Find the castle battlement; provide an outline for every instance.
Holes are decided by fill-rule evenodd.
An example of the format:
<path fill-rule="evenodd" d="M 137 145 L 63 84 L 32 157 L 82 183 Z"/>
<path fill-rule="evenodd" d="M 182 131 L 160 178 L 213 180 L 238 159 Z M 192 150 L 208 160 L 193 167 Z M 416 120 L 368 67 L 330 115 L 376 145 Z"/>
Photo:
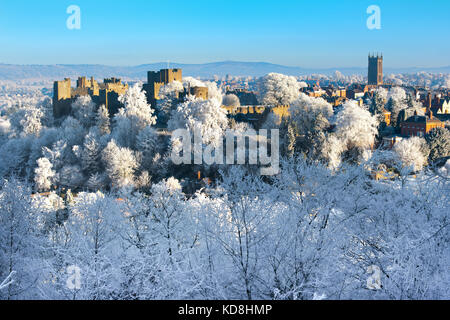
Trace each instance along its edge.
<path fill-rule="evenodd" d="M 118 99 L 118 97 L 126 92 L 128 88 L 128 84 L 123 84 L 120 79 L 116 78 L 104 79 L 104 82 L 99 84 L 92 76 L 89 80 L 85 77 L 79 77 L 77 81 L 77 88 L 71 88 L 71 79 L 67 78 L 62 81 L 54 81 L 53 111 L 55 118 L 70 114 L 71 110 L 71 105 L 79 96 L 90 96 L 92 99 L 98 106 L 105 105 L 111 115 L 115 114 L 118 110 L 120 106 Z"/>

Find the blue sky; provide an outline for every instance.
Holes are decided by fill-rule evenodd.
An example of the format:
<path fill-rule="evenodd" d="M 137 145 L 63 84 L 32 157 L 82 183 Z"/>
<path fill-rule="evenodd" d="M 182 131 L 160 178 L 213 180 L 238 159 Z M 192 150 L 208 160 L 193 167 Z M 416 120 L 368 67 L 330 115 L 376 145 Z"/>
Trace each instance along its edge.
<path fill-rule="evenodd" d="M 413 0 L 337 0 L 331 1 L 269 0 L 191 0 L 124 0 L 38 0 L 0 0 L 0 63 L 23 64 L 88 64 L 131 65 L 167 61 L 183 63 L 200 63 L 229 60 L 242 61 L 262 61 L 286 65 L 317 68 L 367 66 L 367 52 L 379 51 L 384 53 L 386 67 L 434 67 L 450 65 L 450 18 L 450 0 L 417 1 Z M 365 11 L 369 5 L 378 5 L 381 10 L 381 30 L 370 30 L 365 26 L 368 15 Z M 66 10 L 69 5 L 78 5 L 81 10 L 81 30 L 69 30 L 66 26 L 67 15 Z"/>

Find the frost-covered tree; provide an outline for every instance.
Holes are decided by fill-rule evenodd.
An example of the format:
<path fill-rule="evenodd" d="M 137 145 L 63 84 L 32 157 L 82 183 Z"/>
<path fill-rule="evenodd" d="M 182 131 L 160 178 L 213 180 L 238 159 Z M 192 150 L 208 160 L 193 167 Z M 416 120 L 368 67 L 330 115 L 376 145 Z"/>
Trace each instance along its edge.
<path fill-rule="evenodd" d="M 141 165 L 145 170 L 149 170 L 153 162 L 154 157 L 157 149 L 157 145 L 158 139 L 157 133 L 152 127 L 148 126 L 139 132 L 136 143 L 136 147 L 138 151 L 142 153 L 142 158 Z"/>
<path fill-rule="evenodd" d="M 49 160 L 52 165 L 53 169 L 57 172 L 65 165 L 68 157 L 67 155 L 68 153 L 67 143 L 63 140 L 58 140 L 57 142 L 53 144 L 51 148 L 45 147 L 42 148 L 42 155 Z"/>
<path fill-rule="evenodd" d="M 42 127 L 41 119 L 42 119 L 44 115 L 42 111 L 39 109 L 34 108 L 29 110 L 25 113 L 24 117 L 20 122 L 22 126 L 23 130 L 23 134 L 28 135 L 33 135 L 37 136 L 40 134 Z"/>
<path fill-rule="evenodd" d="M 151 196 L 149 200 L 149 211 L 153 220 L 151 225 L 154 232 L 160 236 L 160 240 L 157 244 L 161 252 L 165 252 L 169 255 L 173 255 L 177 251 L 194 244 L 195 237 L 186 237 L 191 230 L 185 210 L 183 209 L 185 197 L 180 184 L 178 180 L 174 178 L 170 178 L 152 186 L 151 191 Z"/>
<path fill-rule="evenodd" d="M 330 127 L 330 121 L 333 115 L 333 107 L 322 98 L 312 98 L 300 92 L 299 98 L 292 102 L 289 111 L 291 116 L 287 119 L 278 119 L 279 126 L 281 131 L 282 149 L 284 154 L 291 156 L 295 153 L 301 152 L 306 155 L 311 159 L 317 160 L 318 159 L 326 137 L 326 132 Z M 269 117 L 263 127 L 274 127 L 278 126 L 269 115 Z"/>
<path fill-rule="evenodd" d="M 53 166 L 50 161 L 46 158 L 41 158 L 37 160 L 38 167 L 35 170 L 35 179 L 34 177 L 35 184 L 37 191 L 49 191 L 52 185 L 55 177 L 55 172 L 52 170 Z"/>
<path fill-rule="evenodd" d="M 407 168 L 410 168 L 414 171 L 420 171 L 426 164 L 428 155 L 426 143 L 425 139 L 418 137 L 413 137 L 401 140 L 394 145 L 394 151 L 397 156 L 400 160 L 403 166 Z"/>
<path fill-rule="evenodd" d="M 231 107 L 240 107 L 240 101 L 238 97 L 234 94 L 228 94 L 224 96 L 222 103 L 224 106 Z"/>
<path fill-rule="evenodd" d="M 229 172 L 223 174 L 219 189 L 224 192 L 223 205 L 216 214 L 216 221 L 208 227 L 218 243 L 222 253 L 227 259 L 222 262 L 230 269 L 226 285 L 230 286 L 230 295 L 251 300 L 261 296 L 263 288 L 261 280 L 265 271 L 263 266 L 272 252 L 268 250 L 270 243 L 270 230 L 269 225 L 273 223 L 272 216 L 275 212 L 274 203 L 270 201 L 276 192 L 263 183 L 260 178 L 246 173 L 242 167 L 232 167 Z M 214 225 L 221 226 L 217 230 Z"/>
<path fill-rule="evenodd" d="M 98 135 L 96 131 L 91 130 L 85 138 L 81 155 L 81 161 L 83 170 L 86 174 L 91 175 L 99 171 L 100 169 L 101 148 Z"/>
<path fill-rule="evenodd" d="M 176 107 L 179 102 L 179 95 L 184 89 L 183 83 L 178 81 L 174 81 L 167 84 L 160 88 L 159 95 L 159 99 L 157 102 L 156 108 L 158 112 L 158 121 L 163 123 L 167 123 L 171 113 Z"/>
<path fill-rule="evenodd" d="M 0 145 L 0 177 L 10 174 L 14 172 L 19 173 L 32 173 L 32 169 L 27 166 L 27 160 L 30 154 L 32 147 L 32 140 L 28 138 L 11 138 L 6 140 L 4 144 Z M 36 161 L 31 165 L 34 167 Z"/>
<path fill-rule="evenodd" d="M 132 150 L 122 147 L 117 146 L 117 145 L 113 139 L 106 147 L 103 151 L 102 158 L 106 168 L 106 172 L 111 182 L 111 187 L 119 189 L 128 186 L 133 185 L 134 181 L 134 173 L 138 166 L 136 158 Z"/>
<path fill-rule="evenodd" d="M 11 177 L 10 179 L 1 181 L 0 190 L 0 279 L 5 279 L 9 275 L 14 273 L 14 281 L 1 291 L 0 289 L 0 300 L 33 299 L 39 299 L 43 283 L 42 273 L 46 270 L 43 260 L 44 239 L 39 237 L 40 230 L 36 219 L 38 215 L 33 208 L 30 195 L 31 191 L 27 184 L 20 182 L 17 178 Z"/>
<path fill-rule="evenodd" d="M 333 109 L 331 105 L 322 98 L 313 98 L 301 93 L 298 98 L 292 102 L 289 110 L 291 117 L 290 121 L 294 124 L 299 135 L 304 135 L 310 132 L 317 131 L 321 131 L 325 129 L 329 126 L 329 121 L 333 115 Z"/>
<path fill-rule="evenodd" d="M 206 87 L 208 90 L 208 100 L 212 100 L 216 103 L 221 104 L 223 99 L 223 95 L 222 88 L 218 88 L 215 82 L 206 81 L 206 82 L 190 77 L 186 77 L 184 78 L 183 79 L 183 85 L 186 90 L 193 87 Z"/>
<path fill-rule="evenodd" d="M 96 120 L 96 125 L 102 135 L 109 134 L 110 132 L 110 119 L 108 110 L 105 105 L 101 105 L 98 109 L 97 111 Z"/>
<path fill-rule="evenodd" d="M 386 105 L 386 109 L 391 112 L 391 121 L 394 126 L 398 126 L 399 125 L 398 120 L 399 115 L 401 111 L 406 109 L 408 108 L 407 101 L 407 96 L 405 90 L 399 87 L 394 87 L 389 90 L 388 95 L 388 101 Z"/>
<path fill-rule="evenodd" d="M 449 130 L 445 128 L 437 127 L 432 130 L 425 136 L 430 152 L 429 156 L 429 160 L 432 162 L 440 158 L 450 156 L 450 134 Z"/>
<path fill-rule="evenodd" d="M 148 103 L 145 93 L 142 89 L 142 84 L 135 84 L 134 86 L 130 87 L 126 93 L 119 97 L 119 101 L 124 105 L 114 117 L 114 126 L 112 134 L 117 143 L 123 147 L 134 148 L 135 146 L 136 138 L 140 130 L 141 130 L 147 126 L 153 126 L 156 122 L 156 116 L 153 115 L 154 111 Z"/>
<path fill-rule="evenodd" d="M 176 110 L 173 110 L 168 125 L 169 130 L 188 129 L 192 134 L 196 129 L 202 134 L 204 145 L 212 144 L 215 145 L 221 140 L 228 125 L 228 120 L 226 114 L 226 110 L 222 108 L 220 103 L 213 99 L 208 100 L 198 99 L 194 97 L 190 97 L 183 103 L 179 104 Z"/>
<path fill-rule="evenodd" d="M 82 171 L 81 167 L 78 165 L 64 165 L 59 171 L 58 178 L 59 185 L 62 186 L 73 189 L 76 189 L 82 187 L 85 181 L 85 178 Z"/>
<path fill-rule="evenodd" d="M 16 111 L 9 116 L 8 122 L 10 126 L 10 135 L 15 137 L 38 136 L 43 128 L 42 121 L 44 114 L 41 109 L 34 105 L 27 105 L 21 107 Z"/>
<path fill-rule="evenodd" d="M 88 95 L 84 96 L 79 96 L 72 104 L 72 113 L 75 118 L 80 121 L 81 124 L 86 128 L 90 128 L 93 124 L 95 120 L 96 112 L 96 104 L 92 100 L 92 98 Z"/>
<path fill-rule="evenodd" d="M 104 190 L 105 186 L 106 188 L 105 178 L 107 178 L 103 175 L 98 173 L 93 173 L 88 179 L 86 183 L 86 186 L 91 190 L 95 191 Z"/>
<path fill-rule="evenodd" d="M 121 221 L 122 213 L 114 198 L 98 192 L 96 193 L 79 193 L 70 207 L 70 212 L 67 227 L 71 235 L 70 243 L 66 251 L 66 260 L 69 266 L 72 265 L 80 268 L 82 274 L 81 289 L 73 291 L 73 298 L 78 299 L 101 300 L 109 299 L 113 298 L 115 293 L 118 273 L 115 271 L 119 255 L 115 253 L 120 246 L 120 242 L 115 231 L 115 225 Z"/>
<path fill-rule="evenodd" d="M 296 78 L 292 76 L 288 76 L 281 74 L 275 73 L 271 73 L 261 78 L 258 82 L 259 89 L 259 94 L 258 99 L 261 104 L 268 105 L 285 105 L 289 104 L 298 98 L 300 91 L 300 86 Z"/>
<path fill-rule="evenodd" d="M 356 160 L 360 158 L 364 151 L 373 148 L 375 140 L 375 136 L 377 133 L 377 125 L 378 125 L 376 117 L 371 115 L 370 112 L 359 106 L 353 101 L 348 101 L 344 103 L 343 108 L 337 115 L 335 124 L 336 128 L 335 134 L 345 147 L 346 152 L 349 153 L 349 159 Z"/>
<path fill-rule="evenodd" d="M 382 88 L 378 88 L 374 93 L 369 109 L 372 114 L 377 116 L 380 120 L 383 118 L 383 113 L 385 109 L 385 105 L 387 101 L 387 96 L 388 94 L 386 89 Z"/>
<path fill-rule="evenodd" d="M 324 161 L 324 162 L 328 164 L 330 168 L 337 168 L 341 164 L 342 160 L 342 153 L 347 150 L 347 145 L 346 147 L 345 141 L 343 141 L 333 134 L 332 134 L 327 137 L 325 142 L 321 150 L 321 157 Z"/>
<path fill-rule="evenodd" d="M 81 145 L 83 142 L 86 133 L 80 121 L 70 116 L 68 116 L 63 122 L 58 132 L 58 140 L 64 141 L 69 149 L 70 151 L 74 145 Z"/>

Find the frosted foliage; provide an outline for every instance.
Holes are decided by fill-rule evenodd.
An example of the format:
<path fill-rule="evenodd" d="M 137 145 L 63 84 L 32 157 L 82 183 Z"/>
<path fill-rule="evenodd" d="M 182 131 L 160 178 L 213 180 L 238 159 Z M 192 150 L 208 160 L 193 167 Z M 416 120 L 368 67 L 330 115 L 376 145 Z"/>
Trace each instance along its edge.
<path fill-rule="evenodd" d="M 0 135 L 7 135 L 9 133 L 11 126 L 11 124 L 9 120 L 0 118 Z"/>
<path fill-rule="evenodd" d="M 227 94 L 229 95 L 225 95 L 222 102 L 224 106 L 228 106 L 239 107 L 240 105 L 240 101 L 238 97 L 236 95 L 232 94 Z"/>
<path fill-rule="evenodd" d="M 406 94 L 405 90 L 399 87 L 394 87 L 390 89 L 387 96 L 387 99 L 391 99 L 391 98 L 397 101 L 404 101 L 406 98 Z"/>
<path fill-rule="evenodd" d="M 385 90 L 387 89 L 380 87 L 382 88 L 377 88 L 375 92 L 386 102 L 388 99 L 388 90 Z"/>
<path fill-rule="evenodd" d="M 217 87 L 216 83 L 208 81 L 204 82 L 200 80 L 190 77 L 187 77 L 183 78 L 183 85 L 186 90 L 190 87 L 204 87 L 208 88 L 208 99 L 210 100 L 214 100 L 214 103 L 222 103 L 223 98 L 223 94 L 220 88 Z"/>
<path fill-rule="evenodd" d="M 136 158 L 132 150 L 122 147 L 117 146 L 114 140 L 107 144 L 107 147 L 103 151 L 102 158 L 105 164 L 107 174 L 111 182 L 112 187 L 116 188 L 120 188 L 128 186 L 133 185 L 134 181 L 134 173 L 138 166 Z"/>
<path fill-rule="evenodd" d="M 39 135 L 42 128 L 42 125 L 41 120 L 44 114 L 41 110 L 32 108 L 26 111 L 24 117 L 20 122 L 20 125 L 21 123 L 23 129 L 23 133 L 27 135 Z"/>
<path fill-rule="evenodd" d="M 404 167 L 409 167 L 416 171 L 420 171 L 426 163 L 427 159 L 423 152 L 424 146 L 426 145 L 426 141 L 422 138 L 418 137 L 410 137 L 412 138 L 402 140 L 398 142 L 394 145 L 394 150 Z"/>
<path fill-rule="evenodd" d="M 119 97 L 119 101 L 124 105 L 125 112 L 125 116 L 135 119 L 138 123 L 137 125 L 140 127 L 144 127 L 148 125 L 152 125 L 156 123 L 156 119 L 153 115 L 154 111 L 147 103 L 147 99 L 145 93 L 142 89 L 142 85 L 138 83 L 129 88 L 125 94 Z"/>
<path fill-rule="evenodd" d="M 182 92 L 184 88 L 182 83 L 178 81 L 174 81 L 172 82 L 167 84 L 161 87 L 159 93 L 159 98 L 162 99 L 170 99 L 174 97 L 177 93 Z"/>
<path fill-rule="evenodd" d="M 52 185 L 52 180 L 55 176 L 55 172 L 52 169 L 53 166 L 47 158 L 42 158 L 37 160 L 37 164 L 38 166 L 35 170 L 35 177 L 36 189 L 39 191 L 46 191 L 50 189 Z"/>
<path fill-rule="evenodd" d="M 109 134 L 110 132 L 110 122 L 109 113 L 105 105 L 101 105 L 98 110 L 97 112 L 96 121 L 97 128 L 98 128 L 101 134 Z"/>
<path fill-rule="evenodd" d="M 336 133 L 338 137 L 349 149 L 354 147 L 364 149 L 370 148 L 374 145 L 375 136 L 377 133 L 377 119 L 371 115 L 370 112 L 360 107 L 353 101 L 348 101 L 343 104 L 343 109 L 338 113 L 336 121 Z"/>
<path fill-rule="evenodd" d="M 126 93 L 119 98 L 119 101 L 124 105 L 114 117 L 114 127 L 112 135 L 119 145 L 130 148 L 135 148 L 136 137 L 140 131 L 147 126 L 153 126 L 156 122 L 156 116 L 153 115 L 154 111 L 147 103 L 146 96 L 140 84 L 135 84 L 134 86 L 130 87 Z"/>
<path fill-rule="evenodd" d="M 72 105 L 72 110 L 74 117 L 80 121 L 86 128 L 90 127 L 95 119 L 96 105 L 93 101 L 91 97 L 87 95 L 88 96 L 82 96 L 78 97 Z"/>
<path fill-rule="evenodd" d="M 292 76 L 287 76 L 282 74 L 274 73 L 270 73 L 258 81 L 259 91 L 259 102 L 264 105 L 286 105 L 291 103 L 298 98 L 299 94 L 300 86 L 296 78 Z"/>
<path fill-rule="evenodd" d="M 148 167 L 151 163 L 155 154 L 157 147 L 158 138 L 157 133 L 152 127 L 147 127 L 140 131 L 137 137 L 137 148 L 142 154 L 142 163 L 144 167 Z"/>
<path fill-rule="evenodd" d="M 222 108 L 220 103 L 213 99 L 207 100 L 198 99 L 191 97 L 186 101 L 178 105 L 177 109 L 172 111 L 168 126 L 169 130 L 188 129 L 193 133 L 195 130 L 199 130 L 202 134 L 204 144 L 216 144 L 221 139 L 228 124 L 228 120 L 226 114 L 226 110 Z"/>
<path fill-rule="evenodd" d="M 331 105 L 322 98 L 313 98 L 301 93 L 298 98 L 292 102 L 289 111 L 291 115 L 291 121 L 296 124 L 297 129 L 300 134 L 304 134 L 307 132 L 312 131 L 317 124 L 316 120 L 319 115 L 323 116 L 326 119 L 330 119 L 333 114 L 333 109 Z M 317 129 L 323 129 L 322 127 Z"/>
<path fill-rule="evenodd" d="M 269 106 L 289 101 L 291 117 L 280 119 L 271 114 L 264 126 L 280 128 L 280 173 L 270 177 L 262 176 L 252 165 L 174 165 L 170 153 L 181 148 L 181 139 L 170 140 L 170 130 L 186 128 L 203 133 L 205 144 L 219 144 L 228 125 L 238 134 L 251 130 L 252 124 L 228 119 L 222 104 L 222 89 L 211 83 L 191 78 L 164 87 L 161 91 L 168 108 L 163 121 L 154 126 L 155 117 L 139 84 L 132 87 L 121 99 L 124 105 L 111 123 L 107 109 L 102 105 L 91 115 L 89 99 L 80 99 L 70 115 L 55 119 L 51 117 L 51 99 L 44 96 L 52 85 L 51 80 L 41 85 L 0 81 L 0 300 L 325 300 L 417 300 L 450 299 L 450 275 L 448 271 L 450 255 L 448 222 L 450 169 L 448 128 L 433 129 L 423 138 L 398 139 L 392 150 L 378 143 L 384 130 L 377 131 L 378 120 L 384 109 L 403 110 L 397 117 L 408 116 L 421 105 L 400 89 L 379 89 L 368 110 L 351 101 L 334 110 L 324 99 L 307 97 L 297 89 L 315 80 L 364 81 L 362 77 L 336 73 L 332 76 L 316 75 L 295 78 L 274 74 L 261 78 Z M 446 76 L 423 73 L 414 75 L 394 75 L 397 81 L 441 87 Z M 207 86 L 210 94 L 206 101 L 192 97 L 180 103 L 176 94 L 188 87 Z M 80 289 L 70 290 L 70 265 L 81 268 Z M 250 89 L 254 85 L 253 78 L 227 77 L 248 83 Z M 380 278 L 370 282 L 376 270 L 380 270 Z M 169 128 L 161 128 L 168 120 Z M 259 139 L 263 148 L 266 140 Z M 196 179 L 199 170 L 202 180 Z"/>
<path fill-rule="evenodd" d="M 330 167 L 333 168 L 337 168 L 341 163 L 341 157 L 342 153 L 346 150 L 346 145 L 345 147 L 344 142 L 334 135 L 329 135 L 321 151 L 322 153 L 322 157 L 327 160 Z"/>

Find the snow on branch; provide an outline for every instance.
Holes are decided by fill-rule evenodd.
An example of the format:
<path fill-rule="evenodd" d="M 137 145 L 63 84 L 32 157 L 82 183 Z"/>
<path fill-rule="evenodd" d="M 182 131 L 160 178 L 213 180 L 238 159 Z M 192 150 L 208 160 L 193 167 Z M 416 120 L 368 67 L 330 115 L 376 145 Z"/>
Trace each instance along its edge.
<path fill-rule="evenodd" d="M 7 287 L 13 283 L 14 283 L 13 275 L 17 272 L 13 271 L 12 271 L 5 280 L 1 283 L 0 284 L 0 290 L 7 288 Z"/>

